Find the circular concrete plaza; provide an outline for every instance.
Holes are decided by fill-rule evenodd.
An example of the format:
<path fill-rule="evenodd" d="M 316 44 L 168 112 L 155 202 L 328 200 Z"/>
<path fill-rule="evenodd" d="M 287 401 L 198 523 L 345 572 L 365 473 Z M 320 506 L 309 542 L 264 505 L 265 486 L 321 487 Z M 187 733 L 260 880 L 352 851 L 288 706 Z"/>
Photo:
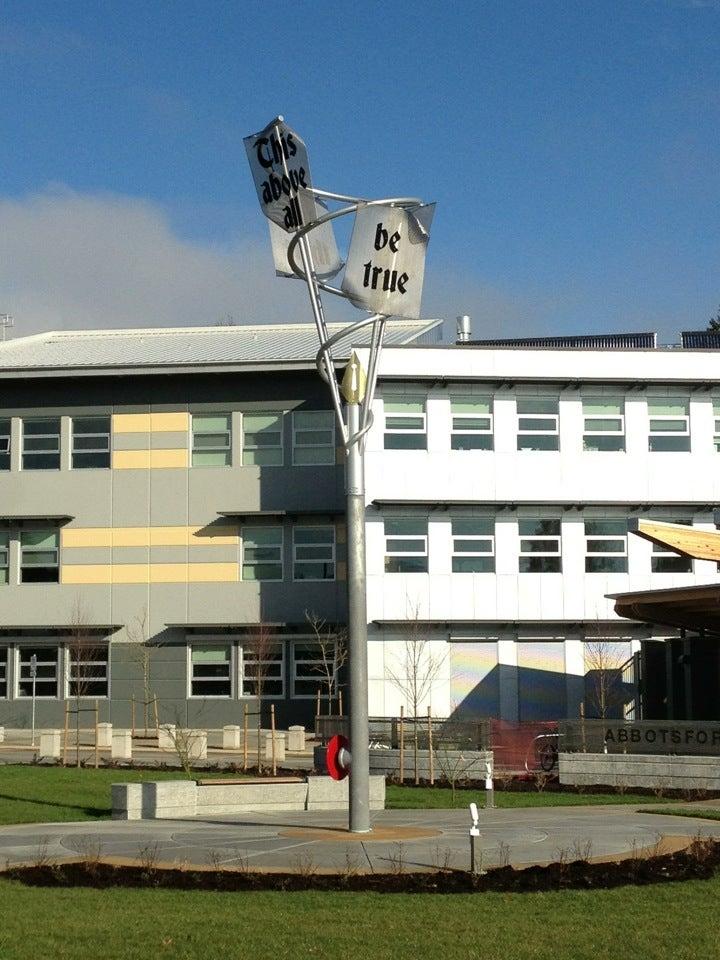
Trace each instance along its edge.
<path fill-rule="evenodd" d="M 357 836 L 346 832 L 347 817 L 344 813 L 313 812 L 286 814 L 248 814 L 235 818 L 190 818 L 182 820 L 102 821 L 66 824 L 36 824 L 0 828 L 0 863 L 32 863 L 86 858 L 163 865 L 207 865 L 255 870 L 304 871 L 344 871 L 349 868 L 371 872 L 433 870 L 440 867 L 469 868 L 469 817 L 468 809 L 421 811 L 381 811 L 373 814 L 373 833 Z M 484 869 L 508 863 L 518 866 L 580 857 L 614 859 L 641 851 L 672 850 L 696 835 L 720 837 L 720 823 L 691 818 L 639 813 L 635 807 L 621 806 L 480 810 L 478 849 Z"/>

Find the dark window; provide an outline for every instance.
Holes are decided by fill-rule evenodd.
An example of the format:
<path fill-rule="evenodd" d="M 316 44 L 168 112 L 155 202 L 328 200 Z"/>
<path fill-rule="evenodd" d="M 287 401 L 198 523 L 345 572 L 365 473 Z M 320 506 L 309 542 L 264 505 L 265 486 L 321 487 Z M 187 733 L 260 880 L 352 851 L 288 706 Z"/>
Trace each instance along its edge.
<path fill-rule="evenodd" d="M 73 417 L 72 422 L 72 469 L 110 468 L 110 444 L 111 420 L 109 416 L 100 417 Z"/>
<path fill-rule="evenodd" d="M 561 557 L 561 520 L 549 519 L 542 520 L 519 520 L 520 543 L 519 572 L 535 573 L 544 572 L 561 572 L 562 568 Z"/>
<path fill-rule="evenodd" d="M 86 642 L 82 642 L 74 645 L 71 641 L 68 647 L 68 696 L 73 697 L 94 697 L 105 698 L 109 696 L 108 673 L 108 647 L 104 645 L 96 647 Z"/>
<path fill-rule="evenodd" d="M 231 649 L 230 645 L 206 644 L 193 644 L 191 650 L 191 697 L 231 697 Z"/>
<path fill-rule="evenodd" d="M 23 429 L 22 464 L 23 469 L 60 469 L 60 417 L 56 418 L 27 418 L 23 420 L 22 425 Z"/>
<path fill-rule="evenodd" d="M 21 647 L 19 653 L 18 696 L 22 698 L 31 697 L 33 693 L 33 665 L 35 668 L 35 697 L 56 698 L 58 695 L 58 659 L 59 647 L 51 647 Z"/>
<path fill-rule="evenodd" d="M 10 470 L 10 465 L 11 428 L 11 422 L 9 418 L 2 418 L 0 421 L 0 470 Z"/>
<path fill-rule="evenodd" d="M 590 573 L 627 572 L 627 520 L 585 520 L 585 534 L 586 546 L 585 569 Z"/>
<path fill-rule="evenodd" d="M 471 518 L 463 519 L 458 518 L 452 520 L 452 532 L 453 544 L 452 567 L 453 572 L 494 572 L 495 568 L 494 545 L 494 521 L 490 519 Z"/>
<path fill-rule="evenodd" d="M 559 401 L 554 398 L 528 397 L 517 397 L 517 449 L 533 451 L 555 451 L 559 449 Z"/>
<path fill-rule="evenodd" d="M 21 583 L 48 582 L 59 582 L 59 533 L 56 529 L 51 531 L 30 529 L 21 531 L 20 536 L 21 560 Z"/>
<path fill-rule="evenodd" d="M 426 519 L 387 519 L 384 524 L 385 542 L 385 573 L 403 573 L 427 572 L 428 568 L 427 543 L 428 523 Z"/>

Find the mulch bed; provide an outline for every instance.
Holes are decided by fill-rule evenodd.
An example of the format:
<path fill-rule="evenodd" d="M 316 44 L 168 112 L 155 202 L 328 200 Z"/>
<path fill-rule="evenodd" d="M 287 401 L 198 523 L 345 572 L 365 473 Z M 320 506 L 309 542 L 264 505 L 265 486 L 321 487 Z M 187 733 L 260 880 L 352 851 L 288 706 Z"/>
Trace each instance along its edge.
<path fill-rule="evenodd" d="M 1 875 L 29 886 L 48 887 L 143 887 L 185 890 L 240 891 L 292 891 L 407 893 L 531 892 L 573 889 L 606 889 L 626 885 L 643 885 L 693 879 L 710 879 L 720 868 L 720 840 L 694 840 L 687 849 L 672 854 L 632 857 L 616 862 L 589 862 L 582 860 L 516 869 L 510 866 L 498 867 L 480 875 L 458 870 L 439 870 L 435 872 L 406 872 L 398 862 L 394 872 L 381 874 L 358 873 L 350 869 L 340 873 L 319 873 L 308 866 L 294 873 L 258 872 L 241 869 L 187 869 L 162 867 L 148 863 L 130 865 L 92 861 L 10 867 Z"/>

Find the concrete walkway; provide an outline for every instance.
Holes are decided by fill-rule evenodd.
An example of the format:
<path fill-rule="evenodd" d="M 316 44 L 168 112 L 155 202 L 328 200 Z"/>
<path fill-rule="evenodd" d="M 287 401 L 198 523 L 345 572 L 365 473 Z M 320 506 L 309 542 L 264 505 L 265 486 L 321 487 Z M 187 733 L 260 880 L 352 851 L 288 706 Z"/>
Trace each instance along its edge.
<path fill-rule="evenodd" d="M 446 867 L 467 868 L 469 863 L 469 818 L 466 810 L 430 811 L 386 811 L 373 814 L 374 835 L 359 836 L 346 833 L 347 815 L 321 812 L 180 820 L 27 825 L 0 828 L 0 863 L 30 862 L 101 857 L 160 864 L 215 865 L 257 870 L 331 871 L 362 870 L 378 872 Z M 520 865 L 588 856 L 592 858 L 623 856 L 635 850 L 656 848 L 660 837 L 720 836 L 720 823 L 690 818 L 643 814 L 633 807 L 610 806 L 480 811 L 482 862 L 484 868 L 510 863 Z"/>

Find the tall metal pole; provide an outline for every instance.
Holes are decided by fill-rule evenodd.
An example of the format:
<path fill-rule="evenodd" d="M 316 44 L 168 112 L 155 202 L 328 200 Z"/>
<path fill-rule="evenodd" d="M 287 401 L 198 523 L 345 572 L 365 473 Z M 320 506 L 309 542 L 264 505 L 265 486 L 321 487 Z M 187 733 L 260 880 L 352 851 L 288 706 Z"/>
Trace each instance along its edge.
<path fill-rule="evenodd" d="M 355 833 L 370 833 L 369 794 L 369 736 L 368 713 L 367 645 L 364 456 L 364 437 L 359 437 L 352 442 L 360 429 L 361 371 L 357 371 L 356 384 L 359 389 L 352 390 L 347 377 L 343 380 L 342 391 L 347 403 L 347 422 L 350 441 L 347 452 L 347 514 L 349 665 L 350 715 L 350 747 L 352 759 L 349 781 L 349 830 Z"/>

